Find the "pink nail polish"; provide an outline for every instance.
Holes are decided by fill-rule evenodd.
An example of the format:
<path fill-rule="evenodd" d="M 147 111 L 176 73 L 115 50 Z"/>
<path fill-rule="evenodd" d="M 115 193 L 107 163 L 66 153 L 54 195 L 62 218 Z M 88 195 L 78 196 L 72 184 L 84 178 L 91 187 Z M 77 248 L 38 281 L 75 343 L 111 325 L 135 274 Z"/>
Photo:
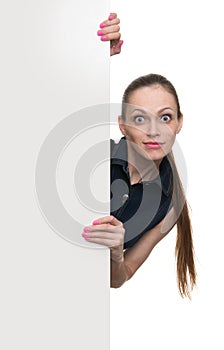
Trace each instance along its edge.
<path fill-rule="evenodd" d="M 97 34 L 98 36 L 102 36 L 103 35 L 103 31 L 102 30 L 98 30 Z"/>
<path fill-rule="evenodd" d="M 123 41 L 120 41 L 119 46 L 121 47 L 123 45 Z"/>
<path fill-rule="evenodd" d="M 114 15 L 110 15 L 109 18 L 109 20 L 113 20 L 114 19 Z"/>
<path fill-rule="evenodd" d="M 82 234 L 83 238 L 85 238 L 87 240 L 91 239 L 90 238 L 84 231 Z"/>
<path fill-rule="evenodd" d="M 85 227 L 84 230 L 84 232 L 87 232 L 91 229 L 89 227 Z"/>
<path fill-rule="evenodd" d="M 92 224 L 94 225 L 98 225 L 99 223 L 99 221 L 98 220 L 94 220 Z"/>
<path fill-rule="evenodd" d="M 100 28 L 103 28 L 107 25 L 105 23 L 101 23 L 100 26 Z"/>
<path fill-rule="evenodd" d="M 105 36 L 101 36 L 101 40 L 104 41 L 108 40 L 107 39 L 107 37 Z"/>

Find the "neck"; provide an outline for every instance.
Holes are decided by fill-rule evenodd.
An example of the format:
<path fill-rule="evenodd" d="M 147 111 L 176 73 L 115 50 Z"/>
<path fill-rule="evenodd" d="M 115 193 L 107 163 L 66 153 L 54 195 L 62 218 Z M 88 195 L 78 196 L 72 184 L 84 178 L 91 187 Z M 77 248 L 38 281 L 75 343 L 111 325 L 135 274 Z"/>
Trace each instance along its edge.
<path fill-rule="evenodd" d="M 130 178 L 131 184 L 137 183 L 143 181 L 151 181 L 156 178 L 159 174 L 159 166 L 162 160 L 160 160 L 154 161 L 148 158 L 144 151 L 143 150 L 144 153 L 137 151 L 137 149 L 134 149 L 128 145 L 128 163 Z"/>

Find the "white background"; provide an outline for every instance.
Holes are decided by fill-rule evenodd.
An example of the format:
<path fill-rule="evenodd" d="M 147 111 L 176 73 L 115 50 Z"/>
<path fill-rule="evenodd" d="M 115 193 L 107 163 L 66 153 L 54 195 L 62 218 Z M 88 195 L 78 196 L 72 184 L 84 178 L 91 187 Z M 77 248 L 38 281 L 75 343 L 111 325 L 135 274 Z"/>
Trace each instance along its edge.
<path fill-rule="evenodd" d="M 149 258 L 130 280 L 119 289 L 111 290 L 111 350 L 131 349 L 152 350 L 174 349 L 178 350 L 210 348 L 220 350 L 224 349 L 223 330 L 222 322 L 224 309 L 223 262 L 223 184 L 222 175 L 224 111 L 223 106 L 224 55 L 223 50 L 223 35 L 224 31 L 222 1 L 187 1 L 165 0 L 151 1 L 143 0 L 126 2 L 126 1 L 111 0 L 113 11 L 117 12 L 121 20 L 121 31 L 124 42 L 121 55 L 111 57 L 111 102 L 120 102 L 125 87 L 135 78 L 143 74 L 158 73 L 167 77 L 177 89 L 184 118 L 184 124 L 181 132 L 178 136 L 178 142 L 185 156 L 188 172 L 187 198 L 190 203 L 196 254 L 196 264 L 198 275 L 198 288 L 192 295 L 192 301 L 182 300 L 177 291 L 174 252 L 176 233 L 175 229 L 156 247 Z M 118 135 L 114 131 L 112 136 Z"/>

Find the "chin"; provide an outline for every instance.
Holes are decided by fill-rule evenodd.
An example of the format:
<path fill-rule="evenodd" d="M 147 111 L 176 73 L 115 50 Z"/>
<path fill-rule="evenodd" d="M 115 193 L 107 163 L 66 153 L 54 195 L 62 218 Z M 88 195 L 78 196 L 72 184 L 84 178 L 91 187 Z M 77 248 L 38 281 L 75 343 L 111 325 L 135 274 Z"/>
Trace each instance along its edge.
<path fill-rule="evenodd" d="M 151 151 L 147 152 L 147 156 L 146 157 L 153 161 L 162 161 L 162 160 L 167 154 L 163 151 L 159 150 L 161 151 Z"/>

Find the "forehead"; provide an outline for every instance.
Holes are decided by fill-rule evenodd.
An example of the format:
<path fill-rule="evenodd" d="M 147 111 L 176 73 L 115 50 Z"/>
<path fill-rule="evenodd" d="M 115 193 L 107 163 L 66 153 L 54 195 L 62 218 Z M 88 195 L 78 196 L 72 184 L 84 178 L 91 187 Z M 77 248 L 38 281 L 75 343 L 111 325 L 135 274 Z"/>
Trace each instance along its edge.
<path fill-rule="evenodd" d="M 164 108 L 171 108 L 175 110 L 177 110 L 177 104 L 174 96 L 163 87 L 160 85 L 153 85 L 149 87 L 142 87 L 137 89 L 130 94 L 128 101 L 129 104 L 141 107 L 148 110 L 157 111 Z"/>

